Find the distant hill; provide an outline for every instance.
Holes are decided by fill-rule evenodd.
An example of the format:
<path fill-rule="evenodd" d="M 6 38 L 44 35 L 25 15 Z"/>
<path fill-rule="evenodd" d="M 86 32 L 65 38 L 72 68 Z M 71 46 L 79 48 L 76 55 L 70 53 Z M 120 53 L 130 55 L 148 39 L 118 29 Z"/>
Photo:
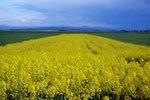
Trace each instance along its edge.
<path fill-rule="evenodd" d="M 11 27 L 3 25 L 0 25 L 0 30 L 9 30 Z"/>
<path fill-rule="evenodd" d="M 81 31 L 88 31 L 86 32 L 95 31 L 102 31 L 107 30 L 108 31 L 113 29 L 111 29 L 100 27 L 96 27 L 82 26 L 78 27 L 66 26 L 57 26 L 43 27 L 18 27 L 14 26 L 16 27 L 12 26 L 8 26 L 0 25 L 0 30 L 27 30 L 42 31 L 78 31 L 76 32 Z"/>
<path fill-rule="evenodd" d="M 126 33 L 130 32 L 135 33 L 150 33 L 150 30 L 127 30 L 117 29 L 113 29 L 102 27 L 86 26 L 77 26 L 79 27 L 71 26 L 46 26 L 48 27 L 36 26 L 37 27 L 33 26 L 35 27 L 23 26 L 10 26 L 0 25 L 0 30 L 5 31 L 13 31 L 11 30 L 16 31 L 53 31 L 57 32 L 55 31 L 62 32 L 115 32 Z"/>

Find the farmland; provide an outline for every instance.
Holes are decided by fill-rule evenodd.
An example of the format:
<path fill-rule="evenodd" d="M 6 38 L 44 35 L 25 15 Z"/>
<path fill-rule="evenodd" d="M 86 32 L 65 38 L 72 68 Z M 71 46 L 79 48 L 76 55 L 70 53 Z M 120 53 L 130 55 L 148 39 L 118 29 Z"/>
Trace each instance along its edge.
<path fill-rule="evenodd" d="M 36 31 L 0 31 L 0 45 L 5 45 L 11 43 L 13 43 L 25 41 L 33 39 L 36 39 L 48 36 L 57 35 L 57 33 L 53 32 L 48 32 L 44 31 L 46 32 Z"/>
<path fill-rule="evenodd" d="M 26 99 L 51 100 L 102 100 L 100 99 L 109 100 L 126 100 L 131 99 L 150 100 L 150 50 L 148 38 L 149 38 L 149 34 L 140 35 L 135 35 L 141 38 L 137 40 L 134 35 L 129 35 L 125 38 L 116 37 L 112 37 L 112 35 L 104 34 L 98 34 L 94 35 L 90 34 L 69 34 L 61 34 L 54 36 L 47 34 L 37 37 L 36 38 L 33 34 L 33 38 L 26 38 L 26 34 L 22 40 L 14 39 L 10 36 L 10 39 L 5 42 L 1 42 L 0 51 L 0 100 L 15 100 L 17 99 L 22 100 Z M 142 37 L 146 38 L 144 42 Z M 114 36 L 119 34 L 115 33 Z M 135 37 L 134 39 L 131 37 Z"/>

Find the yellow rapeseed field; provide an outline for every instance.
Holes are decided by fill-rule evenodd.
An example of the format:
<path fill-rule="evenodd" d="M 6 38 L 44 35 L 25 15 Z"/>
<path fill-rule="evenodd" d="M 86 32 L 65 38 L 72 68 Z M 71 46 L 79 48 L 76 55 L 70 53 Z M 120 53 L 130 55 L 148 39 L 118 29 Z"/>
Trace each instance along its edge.
<path fill-rule="evenodd" d="M 5 46 L 0 46 L 0 100 L 6 100 L 4 99 L 13 100 L 36 100 L 34 99 L 43 100 L 91 100 L 110 99 L 114 99 L 118 100 L 122 98 L 127 99 L 131 99 L 135 98 L 142 99 L 150 99 L 150 47 L 142 46 L 126 43 L 121 42 L 109 39 L 94 35 L 82 34 L 64 34 L 60 35 L 54 36 L 33 40 L 31 40 L 19 43 L 9 44 Z"/>

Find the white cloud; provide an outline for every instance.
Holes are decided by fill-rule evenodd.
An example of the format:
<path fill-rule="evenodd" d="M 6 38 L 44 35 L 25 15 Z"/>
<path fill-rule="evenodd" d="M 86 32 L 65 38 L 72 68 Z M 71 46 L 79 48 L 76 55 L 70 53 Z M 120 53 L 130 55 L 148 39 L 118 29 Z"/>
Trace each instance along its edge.
<path fill-rule="evenodd" d="M 33 24 L 37 25 L 44 24 L 42 23 L 46 22 L 46 16 L 45 16 L 40 12 L 31 11 L 27 10 L 13 9 L 9 9 L 4 11 L 4 9 L 2 10 L 0 10 L 0 16 L 1 14 L 0 19 L 1 24 L 0 22 L 0 24 L 15 25 L 13 26 L 20 25 L 35 25 Z"/>

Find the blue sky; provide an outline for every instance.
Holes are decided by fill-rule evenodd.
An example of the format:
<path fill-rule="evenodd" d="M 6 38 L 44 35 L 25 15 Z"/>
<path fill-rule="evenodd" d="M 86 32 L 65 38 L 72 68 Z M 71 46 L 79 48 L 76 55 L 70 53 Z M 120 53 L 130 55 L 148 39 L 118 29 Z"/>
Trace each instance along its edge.
<path fill-rule="evenodd" d="M 150 0 L 0 0 L 0 25 L 19 26 L 93 26 L 109 28 L 115 28 L 120 29 L 118 28 L 127 29 L 150 29 Z"/>

